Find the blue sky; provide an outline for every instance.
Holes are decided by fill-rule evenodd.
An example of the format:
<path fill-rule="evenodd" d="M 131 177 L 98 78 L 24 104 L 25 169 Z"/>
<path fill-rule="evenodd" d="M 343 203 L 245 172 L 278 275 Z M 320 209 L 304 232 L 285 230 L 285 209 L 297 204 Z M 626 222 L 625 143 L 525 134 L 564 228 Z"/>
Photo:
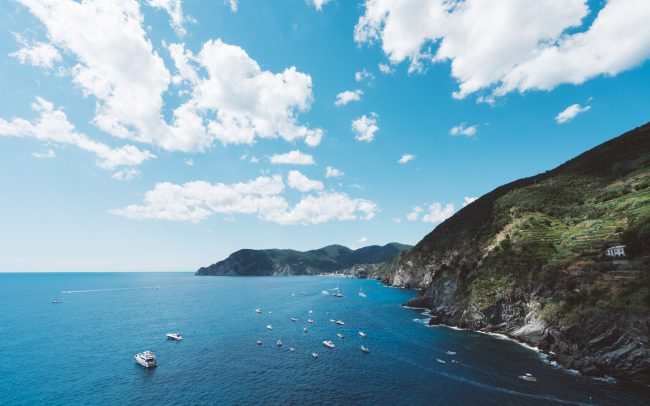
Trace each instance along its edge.
<path fill-rule="evenodd" d="M 311 249 L 334 243 L 355 247 L 394 241 L 413 244 L 466 203 L 504 183 L 547 170 L 588 149 L 648 121 L 650 85 L 650 6 L 644 0 L 592 1 L 503 1 L 467 0 L 463 2 L 367 0 L 217 1 L 168 0 L 96 2 L 20 0 L 0 2 L 0 209 L 0 271 L 189 271 L 216 261 L 241 248 L 280 248 Z"/>

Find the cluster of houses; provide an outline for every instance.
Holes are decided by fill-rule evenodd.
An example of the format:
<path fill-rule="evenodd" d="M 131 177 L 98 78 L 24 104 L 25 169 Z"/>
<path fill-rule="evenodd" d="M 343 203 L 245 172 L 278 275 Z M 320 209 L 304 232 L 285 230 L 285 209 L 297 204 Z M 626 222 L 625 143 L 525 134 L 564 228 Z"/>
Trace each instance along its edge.
<path fill-rule="evenodd" d="M 614 258 L 621 257 L 625 257 L 625 245 L 620 245 L 618 246 L 614 246 L 606 249 L 606 256 L 609 257 Z"/>

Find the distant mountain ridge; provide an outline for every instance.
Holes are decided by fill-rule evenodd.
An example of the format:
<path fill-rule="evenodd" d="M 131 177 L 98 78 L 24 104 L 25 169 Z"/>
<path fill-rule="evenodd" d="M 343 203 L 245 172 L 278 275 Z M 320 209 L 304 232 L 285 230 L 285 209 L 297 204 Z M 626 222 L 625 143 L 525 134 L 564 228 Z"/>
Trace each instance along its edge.
<path fill-rule="evenodd" d="M 308 275 L 341 271 L 349 273 L 359 273 L 358 267 L 364 268 L 359 276 L 365 276 L 380 265 L 390 260 L 399 253 L 408 250 L 411 246 L 398 243 L 390 243 L 383 246 L 373 245 L 354 250 L 341 245 L 330 245 L 319 249 L 302 252 L 288 249 L 266 249 L 262 250 L 244 249 L 232 253 L 228 258 L 198 270 L 195 275 L 234 276 L 263 276 Z"/>

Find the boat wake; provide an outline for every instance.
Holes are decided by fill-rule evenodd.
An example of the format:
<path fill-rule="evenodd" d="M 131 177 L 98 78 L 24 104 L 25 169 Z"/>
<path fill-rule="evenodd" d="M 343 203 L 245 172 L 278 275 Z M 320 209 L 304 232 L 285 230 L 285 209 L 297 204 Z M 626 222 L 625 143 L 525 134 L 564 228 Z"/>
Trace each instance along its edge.
<path fill-rule="evenodd" d="M 108 292 L 114 291 L 137 290 L 148 290 L 157 289 L 157 286 L 148 286 L 144 287 L 140 287 L 118 288 L 92 289 L 80 290 L 64 290 L 60 293 L 65 294 L 76 294 L 85 293 Z"/>

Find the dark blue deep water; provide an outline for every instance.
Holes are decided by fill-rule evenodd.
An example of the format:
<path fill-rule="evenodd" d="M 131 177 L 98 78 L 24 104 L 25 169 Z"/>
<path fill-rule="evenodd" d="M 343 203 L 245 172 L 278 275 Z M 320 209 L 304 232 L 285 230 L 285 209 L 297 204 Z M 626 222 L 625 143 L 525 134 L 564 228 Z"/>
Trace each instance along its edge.
<path fill-rule="evenodd" d="M 63 404 L 361 404 L 517 404 L 649 404 L 650 390 L 642 387 L 587 378 L 564 371 L 545 362 L 539 354 L 509 341 L 471 332 L 426 327 L 416 319 L 426 319 L 416 310 L 399 307 L 415 293 L 385 287 L 372 280 L 339 279 L 344 299 L 321 295 L 321 290 L 335 287 L 337 279 L 324 277 L 246 278 L 216 277 L 196 277 L 188 273 L 156 273 L 106 274 L 0 274 L 0 405 Z M 132 355 L 147 348 L 157 352 L 159 367 L 148 371 L 136 364 Z M 181 342 L 166 341 L 165 332 L 180 331 L 186 339 Z M 527 371 L 540 379 L 535 385 L 516 378 Z M 333 340 L 337 348 L 328 350 L 320 342 L 325 339 Z M 307 325 L 308 310 L 313 309 L 315 324 Z M 372 352 L 365 356 L 359 349 L 363 341 Z M 345 320 L 344 327 L 329 323 L 330 318 Z M 359 328 L 369 333 L 364 341 L 357 335 Z M 361 286 L 368 297 L 363 299 L 356 294 Z M 285 343 L 280 349 L 274 345 L 278 338 Z M 346 335 L 344 341 L 335 336 L 338 331 Z M 310 357 L 313 351 L 321 355 L 316 361 Z M 253 312 L 258 306 L 263 309 L 262 315 Z M 436 362 L 436 357 L 446 361 L 445 366 Z M 269 322 L 274 326 L 270 332 L 265 327 Z M 63 303 L 53 305 L 54 296 Z M 300 320 L 296 323 L 289 320 L 292 315 Z M 452 358 L 446 351 L 458 352 Z"/>

